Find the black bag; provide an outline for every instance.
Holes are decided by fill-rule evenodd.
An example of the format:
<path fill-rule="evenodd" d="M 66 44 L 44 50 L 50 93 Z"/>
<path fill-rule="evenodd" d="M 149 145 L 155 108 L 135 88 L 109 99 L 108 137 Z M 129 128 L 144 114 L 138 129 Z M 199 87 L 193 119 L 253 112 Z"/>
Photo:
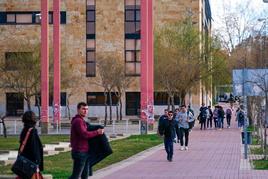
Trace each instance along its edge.
<path fill-rule="evenodd" d="M 19 154 L 21 154 L 28 139 L 30 133 L 33 128 L 30 128 L 27 133 L 25 138 L 20 148 L 19 153 L 16 160 L 11 169 L 14 173 L 21 177 L 25 178 L 30 179 L 32 178 L 33 174 L 37 172 L 38 165 L 25 157 L 21 155 Z"/>
<path fill-rule="evenodd" d="M 13 172 L 19 176 L 22 176 L 23 178 L 27 178 L 31 179 L 33 175 L 37 170 L 38 167 L 37 164 L 31 161 L 25 157 L 21 155 L 18 155 L 16 160 L 11 169 Z"/>

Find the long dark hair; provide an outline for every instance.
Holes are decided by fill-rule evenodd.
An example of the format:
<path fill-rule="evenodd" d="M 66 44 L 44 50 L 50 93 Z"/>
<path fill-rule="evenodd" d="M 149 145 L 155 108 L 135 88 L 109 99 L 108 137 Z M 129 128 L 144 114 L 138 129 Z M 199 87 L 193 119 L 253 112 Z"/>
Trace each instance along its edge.
<path fill-rule="evenodd" d="M 26 111 L 23 115 L 22 117 L 22 121 L 24 124 L 25 125 L 29 125 L 34 126 L 36 123 L 36 116 L 34 112 L 30 111 Z"/>

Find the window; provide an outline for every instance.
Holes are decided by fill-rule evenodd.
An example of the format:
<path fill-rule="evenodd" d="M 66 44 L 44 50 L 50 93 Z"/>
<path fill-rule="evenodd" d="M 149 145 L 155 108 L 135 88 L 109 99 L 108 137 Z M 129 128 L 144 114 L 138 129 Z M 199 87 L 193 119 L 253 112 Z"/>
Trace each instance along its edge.
<path fill-rule="evenodd" d="M 62 92 L 60 93 L 61 97 L 60 102 L 61 102 L 61 106 L 66 106 L 67 102 L 67 94 L 66 92 Z M 41 95 L 39 94 L 40 95 L 36 95 L 35 98 L 35 106 L 38 106 L 38 101 L 39 99 L 39 104 L 41 107 Z M 53 94 L 49 94 L 49 106 L 52 106 L 53 102 Z"/>
<path fill-rule="evenodd" d="M 103 92 L 87 92 L 87 104 L 90 106 L 96 106 L 94 105 L 104 106 L 105 104 L 105 97 Z M 117 103 L 117 99 L 115 93 L 112 93 L 112 105 L 116 105 Z M 110 102 L 109 98 L 109 96 L 107 93 L 107 104 L 108 106 Z"/>
<path fill-rule="evenodd" d="M 38 12 L 34 11 L 36 12 L 0 12 L 0 24 L 39 24 L 41 23 L 40 14 L 42 12 Z M 60 23 L 62 24 L 66 24 L 66 12 L 62 11 L 61 13 L 60 11 Z M 49 24 L 52 24 L 53 22 L 53 12 L 49 12 Z"/>
<path fill-rule="evenodd" d="M 125 0 L 125 74 L 129 76 L 139 76 L 140 74 L 140 22 L 140 1 L 138 0 Z"/>
<path fill-rule="evenodd" d="M 168 94 L 165 92 L 154 92 L 154 105 L 168 105 Z M 174 101 L 175 105 L 179 105 L 180 104 L 180 100 L 179 96 L 175 96 L 174 99 Z"/>
<path fill-rule="evenodd" d="M 87 0 L 87 4 L 86 21 L 86 35 L 87 39 L 86 56 L 86 76 L 89 77 L 95 77 L 96 75 L 96 60 L 95 51 L 96 53 L 95 46 L 95 0 Z"/>
<path fill-rule="evenodd" d="M 125 56 L 126 74 L 129 75 L 140 75 L 140 43 L 140 39 L 126 39 L 125 42 Z"/>
<path fill-rule="evenodd" d="M 28 58 L 32 58 L 32 53 L 30 52 L 5 52 L 5 69 L 8 71 L 13 71 L 18 70 L 19 66 L 17 66 L 21 63 L 19 62 Z"/>

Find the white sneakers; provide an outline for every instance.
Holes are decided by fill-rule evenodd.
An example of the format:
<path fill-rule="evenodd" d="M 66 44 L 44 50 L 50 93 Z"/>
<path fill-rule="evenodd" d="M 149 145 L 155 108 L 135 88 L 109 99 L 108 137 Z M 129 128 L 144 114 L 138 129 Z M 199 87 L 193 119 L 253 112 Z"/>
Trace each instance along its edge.
<path fill-rule="evenodd" d="M 183 151 L 184 150 L 188 150 L 189 149 L 187 145 L 186 147 L 181 146 L 180 150 Z"/>

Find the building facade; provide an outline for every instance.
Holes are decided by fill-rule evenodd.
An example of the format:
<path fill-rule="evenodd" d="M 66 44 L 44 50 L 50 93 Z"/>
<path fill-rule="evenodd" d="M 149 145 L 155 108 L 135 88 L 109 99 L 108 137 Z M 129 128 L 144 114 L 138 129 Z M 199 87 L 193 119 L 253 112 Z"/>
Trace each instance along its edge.
<path fill-rule="evenodd" d="M 71 88 L 62 89 L 61 100 L 61 113 L 63 117 L 67 115 L 66 105 L 69 104 L 72 116 L 76 111 L 76 104 L 81 101 L 86 101 L 89 106 L 89 116 L 104 117 L 104 96 L 102 87 L 95 84 L 96 79 L 99 78 L 97 64 L 97 54 L 105 52 L 110 52 L 115 54 L 125 67 L 125 74 L 133 79 L 131 85 L 123 95 L 123 115 L 138 115 L 140 104 L 140 27 L 140 0 L 61 0 L 61 31 L 62 63 L 69 64 L 63 66 L 67 68 L 65 75 L 75 74 L 77 78 Z M 15 48 L 18 43 L 30 45 L 40 44 L 41 34 L 40 15 L 41 1 L 31 0 L 1 0 L 0 5 L 0 59 L 12 66 L 12 61 L 9 57 L 16 53 L 25 53 Z M 191 13 L 194 22 L 200 31 L 209 32 L 211 19 L 209 0 L 154 0 L 154 26 L 164 25 L 166 23 L 178 21 L 184 17 L 186 13 Z M 15 115 L 19 115 L 28 108 L 22 97 L 15 91 L 0 88 L 0 113 L 6 113 L 11 116 Z M 167 94 L 164 92 L 155 93 L 155 111 L 158 115 L 167 105 Z M 195 94 L 188 96 L 186 101 L 198 107 L 202 101 L 202 91 Z M 52 7 L 53 1 L 50 0 L 49 26 L 50 46 L 52 48 L 52 42 L 53 16 Z M 32 109 L 37 111 L 36 102 L 36 97 L 32 99 Z M 50 115 L 52 115 L 52 97 L 50 97 Z M 111 98 L 115 99 L 114 93 Z M 175 100 L 178 104 L 180 100 Z"/>

